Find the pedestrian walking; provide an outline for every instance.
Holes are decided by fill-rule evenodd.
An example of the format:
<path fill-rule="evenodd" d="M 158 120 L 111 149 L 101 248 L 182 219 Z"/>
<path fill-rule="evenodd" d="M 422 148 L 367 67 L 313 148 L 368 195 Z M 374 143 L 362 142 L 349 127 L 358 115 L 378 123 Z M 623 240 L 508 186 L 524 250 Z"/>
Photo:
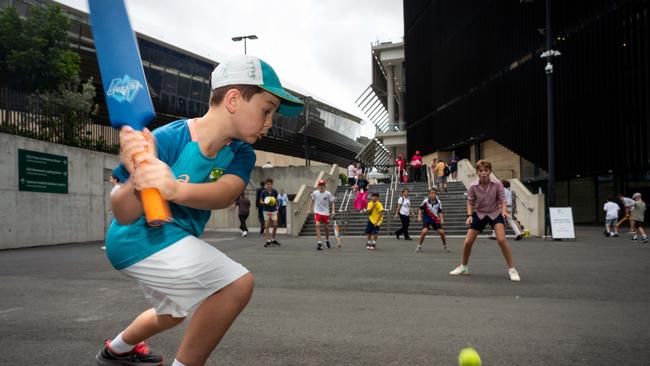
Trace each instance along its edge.
<path fill-rule="evenodd" d="M 645 232 L 644 227 L 644 220 L 646 209 L 646 205 L 642 198 L 641 193 L 636 193 L 631 197 L 635 200 L 634 206 L 631 212 L 631 223 L 634 222 L 635 231 L 632 238 L 633 241 L 637 241 L 639 237 L 638 234 L 642 235 L 641 236 L 642 243 L 648 243 L 648 238 Z"/>
<path fill-rule="evenodd" d="M 409 191 L 406 187 L 402 191 L 402 196 L 398 200 L 396 209 L 395 214 L 395 219 L 399 216 L 401 223 L 401 228 L 395 232 L 397 239 L 400 239 L 400 235 L 403 235 L 405 240 L 412 240 L 409 235 L 408 230 L 410 222 L 410 216 L 412 215 L 410 199 L 409 198 Z"/>
<path fill-rule="evenodd" d="M 615 202 L 615 198 L 613 196 L 609 196 L 608 201 L 604 204 L 603 209 L 605 212 L 605 236 L 612 237 L 618 237 L 618 227 L 617 223 L 619 215 L 620 209 L 619 205 Z"/>
<path fill-rule="evenodd" d="M 240 223 L 239 229 L 242 237 L 246 237 L 248 233 L 248 229 L 246 223 L 248 217 L 250 212 L 250 208 L 251 202 L 246 196 L 245 190 L 242 192 L 235 202 L 233 207 L 233 211 L 238 208 L 238 216 Z"/>
<path fill-rule="evenodd" d="M 286 227 L 286 211 L 288 203 L 288 197 L 285 193 L 285 189 L 281 189 L 278 198 L 279 220 L 279 227 Z"/>

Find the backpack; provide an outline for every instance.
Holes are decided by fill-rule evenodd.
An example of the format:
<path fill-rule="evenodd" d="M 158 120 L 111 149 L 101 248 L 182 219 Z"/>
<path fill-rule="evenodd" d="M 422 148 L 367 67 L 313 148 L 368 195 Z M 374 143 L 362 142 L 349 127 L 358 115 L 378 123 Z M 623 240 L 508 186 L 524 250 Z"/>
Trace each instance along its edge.
<path fill-rule="evenodd" d="M 451 174 L 449 166 L 446 164 L 445 164 L 443 172 L 444 176 L 449 176 Z"/>

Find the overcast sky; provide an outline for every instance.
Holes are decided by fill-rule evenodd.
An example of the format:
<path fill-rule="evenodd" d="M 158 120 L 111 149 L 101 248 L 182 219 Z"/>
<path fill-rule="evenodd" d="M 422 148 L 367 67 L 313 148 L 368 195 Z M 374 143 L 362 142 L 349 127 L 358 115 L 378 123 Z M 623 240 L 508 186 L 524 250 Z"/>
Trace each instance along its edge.
<path fill-rule="evenodd" d="M 371 84 L 371 63 L 370 44 L 375 41 L 400 40 L 403 34 L 402 0 L 241 0 L 237 1 L 211 0 L 126 0 L 131 22 L 135 30 L 186 50 L 218 61 L 222 56 L 243 53 L 243 42 L 232 42 L 232 36 L 256 34 L 260 39 L 247 42 L 248 54 L 258 56 L 273 66 L 285 86 L 310 94 L 326 102 L 360 117 L 364 117 L 354 104 L 355 99 Z M 87 0 L 55 0 L 61 3 L 88 12 Z M 375 131 L 371 126 L 365 126 L 366 135 Z"/>

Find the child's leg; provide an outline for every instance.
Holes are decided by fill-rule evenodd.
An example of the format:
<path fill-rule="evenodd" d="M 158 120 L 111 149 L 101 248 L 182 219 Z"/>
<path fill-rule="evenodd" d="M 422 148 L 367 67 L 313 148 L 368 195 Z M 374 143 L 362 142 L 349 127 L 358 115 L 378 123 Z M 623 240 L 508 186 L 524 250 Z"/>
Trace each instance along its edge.
<path fill-rule="evenodd" d="M 209 297 L 197 308 L 189 324 L 175 359 L 187 366 L 193 366 L 204 365 L 207 359 L 240 312 L 247 304 L 252 294 L 254 284 L 252 275 L 248 273 Z"/>
<path fill-rule="evenodd" d="M 446 236 L 443 229 L 442 228 L 437 230 L 438 236 L 439 234 L 443 245 L 443 248 L 446 249 L 447 247 Z"/>
<path fill-rule="evenodd" d="M 504 257 L 509 268 L 514 268 L 511 250 L 508 244 L 506 239 L 505 228 L 504 224 L 497 223 L 494 228 L 497 237 L 497 241 L 502 251 Z"/>
<path fill-rule="evenodd" d="M 471 249 L 477 237 L 480 232 L 474 229 L 468 229 L 467 235 L 464 242 L 464 245 L 462 257 L 462 263 L 460 264 L 467 265 L 468 263 L 471 252 Z"/>
<path fill-rule="evenodd" d="M 274 240 L 276 238 L 277 226 L 277 219 L 273 220 L 273 219 L 271 220 L 273 229 L 272 232 L 272 239 Z"/>
<path fill-rule="evenodd" d="M 316 221 L 315 223 L 316 233 L 317 241 L 320 242 L 321 242 L 320 222 L 321 221 Z"/>
<path fill-rule="evenodd" d="M 325 235 L 326 241 L 329 241 L 329 223 L 325 223 L 324 226 L 325 224 Z"/>
<path fill-rule="evenodd" d="M 171 328 L 181 323 L 186 318 L 175 318 L 170 315 L 156 315 L 154 308 L 142 312 L 122 333 L 122 338 L 124 342 L 131 345 L 135 345 L 142 341 L 151 337 L 161 332 Z"/>
<path fill-rule="evenodd" d="M 421 246 L 428 232 L 428 227 L 424 227 L 426 228 L 423 228 L 420 234 L 418 245 Z"/>
<path fill-rule="evenodd" d="M 267 241 L 271 240 L 270 239 L 269 235 L 269 231 L 271 223 L 271 221 L 268 217 L 268 215 L 265 211 L 264 216 L 265 220 L 264 225 L 264 236 Z"/>
<path fill-rule="evenodd" d="M 605 223 L 606 233 L 610 234 L 608 233 L 612 232 L 610 230 L 609 220 L 606 220 Z"/>
<path fill-rule="evenodd" d="M 636 230 L 638 230 L 638 231 L 642 236 L 643 237 L 647 236 L 646 235 L 644 228 L 644 227 L 639 225 Z"/>
<path fill-rule="evenodd" d="M 400 217 L 403 217 L 402 225 L 404 229 L 403 232 L 405 239 L 409 239 L 410 237 L 408 231 L 410 223 L 410 219 L 408 215 L 400 215 Z"/>

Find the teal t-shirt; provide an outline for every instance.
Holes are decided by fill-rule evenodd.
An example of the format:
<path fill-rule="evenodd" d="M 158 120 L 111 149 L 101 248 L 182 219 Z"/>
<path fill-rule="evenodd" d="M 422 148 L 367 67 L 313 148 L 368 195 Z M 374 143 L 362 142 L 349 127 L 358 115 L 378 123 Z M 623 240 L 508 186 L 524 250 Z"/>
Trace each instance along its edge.
<path fill-rule="evenodd" d="M 247 183 L 256 158 L 252 147 L 245 142 L 234 140 L 223 148 L 214 158 L 208 158 L 201 152 L 198 143 L 192 139 L 187 120 L 176 121 L 157 129 L 153 132 L 156 142 L 158 158 L 169 165 L 175 177 L 180 180 L 191 183 L 203 183 L 215 181 L 224 174 L 233 174 L 238 176 Z M 106 251 L 111 264 L 118 270 L 125 268 L 169 246 L 188 235 L 200 237 L 211 214 L 209 210 L 194 209 L 169 202 L 170 208 L 174 220 L 159 227 L 149 227 L 144 216 L 129 225 L 121 225 L 114 219 L 111 224 L 106 237 Z M 122 183 L 129 178 L 128 171 L 121 164 L 112 172 Z"/>

